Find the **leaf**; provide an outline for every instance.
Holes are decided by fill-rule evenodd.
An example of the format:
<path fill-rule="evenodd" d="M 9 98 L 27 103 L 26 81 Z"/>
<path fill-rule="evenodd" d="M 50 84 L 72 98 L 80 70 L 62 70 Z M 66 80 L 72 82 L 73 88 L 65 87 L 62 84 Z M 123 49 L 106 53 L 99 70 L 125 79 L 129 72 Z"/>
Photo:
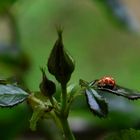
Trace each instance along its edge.
<path fill-rule="evenodd" d="M 90 109 L 93 113 L 93 114 L 98 116 L 99 117 L 106 117 L 108 113 L 108 105 L 103 97 L 100 96 L 95 90 L 91 88 L 87 88 L 85 91 L 86 96 L 88 105 Z"/>
<path fill-rule="evenodd" d="M 110 134 L 104 139 L 107 140 L 139 140 L 140 136 L 140 130 L 136 130 L 131 128 L 132 129 L 127 130 L 123 130 L 119 132 L 111 134 Z"/>
<path fill-rule="evenodd" d="M 10 107 L 18 104 L 22 102 L 26 99 L 27 99 L 27 98 L 29 94 L 25 92 L 25 91 L 18 87 L 14 85 L 6 84 L 8 85 L 0 85 L 0 106 L 3 107 Z"/>
<path fill-rule="evenodd" d="M 110 93 L 116 94 L 116 95 L 125 97 L 126 98 L 133 100 L 138 99 L 140 98 L 140 92 L 130 89 L 117 85 L 112 89 L 106 88 L 101 87 L 103 88 L 98 88 L 99 90 L 106 91 Z"/>

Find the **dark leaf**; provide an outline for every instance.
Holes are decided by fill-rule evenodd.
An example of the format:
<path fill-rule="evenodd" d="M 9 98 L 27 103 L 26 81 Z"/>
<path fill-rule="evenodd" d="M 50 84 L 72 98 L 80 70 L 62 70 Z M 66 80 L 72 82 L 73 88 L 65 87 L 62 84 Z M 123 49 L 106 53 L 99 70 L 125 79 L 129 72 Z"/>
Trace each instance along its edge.
<path fill-rule="evenodd" d="M 132 100 L 137 99 L 139 99 L 140 97 L 140 92 L 130 89 L 122 87 L 118 85 L 116 85 L 113 89 L 105 88 L 101 87 L 103 88 L 97 88 L 100 90 L 106 91 L 110 93 L 116 94 L 116 95 L 125 97 Z"/>
<path fill-rule="evenodd" d="M 95 114 L 93 115 L 97 115 L 99 117 L 106 117 L 108 113 L 108 105 L 103 97 L 100 96 L 95 90 L 91 88 L 87 88 L 85 91 L 86 96 L 88 105 L 89 105 L 90 110 Z"/>
<path fill-rule="evenodd" d="M 27 98 L 29 94 L 24 91 L 18 87 L 14 85 L 6 84 L 8 85 L 0 85 L 0 106 L 3 107 L 8 107 L 13 106 L 22 102 Z"/>

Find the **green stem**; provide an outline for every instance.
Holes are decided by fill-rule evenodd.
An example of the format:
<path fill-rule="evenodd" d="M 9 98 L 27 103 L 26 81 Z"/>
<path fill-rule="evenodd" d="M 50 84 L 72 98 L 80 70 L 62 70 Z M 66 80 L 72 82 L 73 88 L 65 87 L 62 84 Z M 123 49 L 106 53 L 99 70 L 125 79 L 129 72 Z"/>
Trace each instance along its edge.
<path fill-rule="evenodd" d="M 60 119 L 64 134 L 64 136 L 65 140 L 75 140 L 75 139 L 71 130 L 69 126 L 67 118 L 68 118 L 68 113 L 69 111 L 67 109 L 67 89 L 66 84 L 61 84 L 62 94 L 62 99 L 61 114 L 59 118 L 60 118 Z"/>
<path fill-rule="evenodd" d="M 61 123 L 63 128 L 64 134 L 64 139 L 67 140 L 75 140 L 75 138 L 69 126 L 68 120 L 64 118 L 63 120 L 61 117 Z"/>
<path fill-rule="evenodd" d="M 34 103 L 33 102 L 37 104 L 38 105 L 39 105 L 43 108 L 45 109 L 46 107 L 44 103 L 39 99 L 37 98 L 32 94 L 33 95 L 28 96 L 29 105 L 30 104 Z"/>
<path fill-rule="evenodd" d="M 51 114 L 54 121 L 57 126 L 60 130 L 62 133 L 63 131 L 62 125 L 60 120 L 57 116 L 55 112 L 52 111 L 50 114 Z"/>
<path fill-rule="evenodd" d="M 64 113 L 67 113 L 65 112 L 67 104 L 67 93 L 66 84 L 61 84 L 62 96 L 62 104 L 61 111 L 64 116 L 68 115 Z"/>

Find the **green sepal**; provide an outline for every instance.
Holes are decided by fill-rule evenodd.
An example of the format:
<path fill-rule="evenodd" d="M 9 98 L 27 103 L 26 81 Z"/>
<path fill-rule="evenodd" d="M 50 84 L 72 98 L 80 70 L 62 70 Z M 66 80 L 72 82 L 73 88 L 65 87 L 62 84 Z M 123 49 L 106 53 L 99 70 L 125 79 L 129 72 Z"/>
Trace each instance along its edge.
<path fill-rule="evenodd" d="M 77 92 L 79 89 L 79 87 L 74 84 L 70 84 L 67 88 L 67 94 L 68 92 L 67 96 L 67 100 L 68 104 L 71 104 L 76 96 L 77 96 L 78 93 Z"/>
<path fill-rule="evenodd" d="M 37 130 L 36 129 L 37 124 L 40 119 L 44 114 L 44 108 L 43 110 L 40 106 L 36 106 L 33 111 L 32 118 L 31 116 L 30 123 L 30 129 L 33 131 Z"/>

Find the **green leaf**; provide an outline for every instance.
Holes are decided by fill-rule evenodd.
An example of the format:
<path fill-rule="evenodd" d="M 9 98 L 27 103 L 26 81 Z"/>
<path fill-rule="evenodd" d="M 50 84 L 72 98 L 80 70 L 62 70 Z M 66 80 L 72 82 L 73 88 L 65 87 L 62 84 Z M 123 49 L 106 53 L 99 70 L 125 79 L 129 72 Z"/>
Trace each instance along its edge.
<path fill-rule="evenodd" d="M 3 107 L 10 107 L 18 104 L 22 102 L 26 99 L 27 99 L 27 98 L 29 94 L 25 92 L 25 91 L 18 87 L 14 85 L 6 84 L 8 85 L 0 85 L 0 106 Z"/>
<path fill-rule="evenodd" d="M 115 94 L 119 96 L 122 96 L 129 99 L 134 100 L 136 99 L 140 99 L 140 92 L 135 90 L 130 89 L 117 85 L 112 89 L 106 88 L 101 87 L 103 88 L 97 88 L 100 90 Z"/>
<path fill-rule="evenodd" d="M 93 113 L 93 114 L 98 116 L 99 117 L 106 117 L 108 113 L 108 105 L 103 97 L 100 96 L 95 90 L 91 88 L 87 88 L 85 91 L 86 96 L 88 105 L 90 109 Z"/>
<path fill-rule="evenodd" d="M 139 140 L 140 138 L 140 130 L 128 129 L 130 130 L 123 130 L 119 132 L 108 135 L 105 139 L 106 140 Z"/>

